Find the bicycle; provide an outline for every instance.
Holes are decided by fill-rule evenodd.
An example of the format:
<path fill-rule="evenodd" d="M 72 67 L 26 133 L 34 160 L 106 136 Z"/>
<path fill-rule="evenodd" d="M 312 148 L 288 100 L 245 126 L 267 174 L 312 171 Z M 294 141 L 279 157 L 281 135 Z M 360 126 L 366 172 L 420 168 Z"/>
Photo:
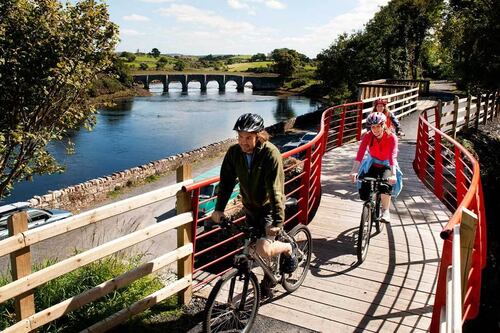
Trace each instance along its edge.
<path fill-rule="evenodd" d="M 367 177 L 358 180 L 361 182 L 369 183 L 370 192 L 367 200 L 364 201 L 358 233 L 357 246 L 357 257 L 360 264 L 365 260 L 368 250 L 369 242 L 370 242 L 372 226 L 375 224 L 376 234 L 380 233 L 383 229 L 381 221 L 381 193 L 386 193 L 389 185 L 386 183 L 386 179 Z"/>
<path fill-rule="evenodd" d="M 307 274 L 311 260 L 312 250 L 312 237 L 308 228 L 304 225 L 299 224 L 288 232 L 281 230 L 277 238 L 282 241 L 295 242 L 297 246 L 298 267 L 292 274 L 281 273 L 279 268 L 280 255 L 269 260 L 263 258 L 256 253 L 255 246 L 258 237 L 252 227 L 235 224 L 224 219 L 220 224 L 221 228 L 229 229 L 234 227 L 245 235 L 244 246 L 241 254 L 235 255 L 233 268 L 220 278 L 209 295 L 205 308 L 204 331 L 208 333 L 217 332 L 250 332 L 255 320 L 260 304 L 261 292 L 257 277 L 252 270 L 255 266 L 260 266 L 268 278 L 276 284 L 280 283 L 287 292 L 292 292 L 298 289 L 303 282 Z"/>

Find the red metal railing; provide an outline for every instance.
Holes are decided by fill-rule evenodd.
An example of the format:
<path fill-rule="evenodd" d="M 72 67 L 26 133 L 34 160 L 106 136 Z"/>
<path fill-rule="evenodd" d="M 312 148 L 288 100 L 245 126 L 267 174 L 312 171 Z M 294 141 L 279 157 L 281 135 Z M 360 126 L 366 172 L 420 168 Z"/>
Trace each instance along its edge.
<path fill-rule="evenodd" d="M 470 270 L 465 274 L 466 280 L 462 282 L 466 287 L 463 299 L 463 320 L 475 318 L 479 312 L 481 285 L 481 273 L 486 264 L 486 228 L 485 213 L 478 161 L 461 145 L 451 137 L 444 133 L 435 125 L 439 123 L 439 117 L 438 106 L 424 109 L 419 119 L 415 159 L 413 165 L 416 172 L 421 181 L 434 191 L 436 197 L 446 205 L 454 213 L 442 231 L 441 236 L 444 240 L 431 326 L 431 332 L 438 332 L 440 319 L 441 308 L 446 305 L 446 271 L 452 260 L 452 231 L 454 226 L 461 223 L 463 206 L 477 215 L 478 221 L 472 253 Z"/>
<path fill-rule="evenodd" d="M 325 152 L 350 140 L 359 140 L 361 136 L 361 129 L 363 102 L 357 102 L 331 107 L 324 111 L 322 115 L 320 129 L 315 138 L 306 144 L 283 154 L 286 178 L 285 185 L 285 197 L 295 197 L 298 201 L 297 208 L 286 214 L 285 226 L 292 222 L 297 223 L 308 224 L 312 219 L 319 205 L 321 198 L 321 181 L 322 159 Z M 193 257 L 193 274 L 197 282 L 194 288 L 199 288 L 226 272 L 230 267 L 230 260 L 234 254 L 241 250 L 241 243 L 238 243 L 243 234 L 225 235 L 220 228 L 209 228 L 207 224 L 210 219 L 210 215 L 202 216 L 199 211 L 199 205 L 215 199 L 214 197 L 200 201 L 199 197 L 201 188 L 219 181 L 219 177 L 213 177 L 185 187 L 184 191 L 191 192 L 193 217 L 193 242 L 194 248 Z M 244 215 L 234 222 L 241 224 L 244 220 Z"/>

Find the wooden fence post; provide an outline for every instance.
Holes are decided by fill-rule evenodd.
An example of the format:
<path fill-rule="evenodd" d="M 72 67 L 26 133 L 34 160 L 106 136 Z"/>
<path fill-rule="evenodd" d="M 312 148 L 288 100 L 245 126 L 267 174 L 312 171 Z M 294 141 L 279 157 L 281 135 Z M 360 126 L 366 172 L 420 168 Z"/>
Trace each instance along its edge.
<path fill-rule="evenodd" d="M 466 112 L 465 119 L 465 128 L 468 128 L 469 126 L 470 119 L 471 105 L 471 95 L 469 94 L 467 98 Z"/>
<path fill-rule="evenodd" d="M 10 254 L 10 258 L 12 270 L 12 277 L 13 281 L 17 280 L 32 273 L 32 258 L 29 245 Z M 15 302 L 16 319 L 19 321 L 32 315 L 35 313 L 34 290 L 30 290 L 14 298 Z M 20 212 L 14 214 L 8 218 L 7 224 L 8 224 L 9 235 L 12 236 L 28 230 L 28 216 L 26 212 Z"/>
<path fill-rule="evenodd" d="M 490 121 L 493 121 L 494 116 L 496 107 L 497 91 L 495 91 L 492 95 L 491 107 L 490 116 Z"/>
<path fill-rule="evenodd" d="M 177 229 L 177 246 L 178 248 L 186 244 L 193 242 L 193 229 L 192 224 L 186 224 L 178 228 Z M 176 195 L 177 200 L 176 203 L 176 213 L 179 214 L 190 211 L 192 210 L 190 193 L 180 190 Z M 193 262 L 193 257 L 190 255 L 177 262 L 177 273 L 179 278 L 182 278 L 191 274 L 192 274 Z M 177 182 L 181 182 L 192 178 L 192 169 L 190 164 L 184 164 L 176 169 Z M 179 293 L 179 297 L 178 304 L 187 304 L 191 301 L 192 295 L 192 286 L 190 286 Z"/>
<path fill-rule="evenodd" d="M 435 120 L 436 126 L 439 130 L 441 129 L 441 125 L 442 111 L 443 104 L 442 100 L 438 100 L 437 109 L 435 109 Z"/>
<path fill-rule="evenodd" d="M 477 130 L 479 126 L 481 106 L 481 95 L 479 92 L 476 101 L 476 111 L 475 124 L 474 126 L 476 130 Z"/>
<path fill-rule="evenodd" d="M 476 236 L 476 232 L 478 217 L 476 214 L 464 207 L 462 209 L 462 215 L 460 231 L 461 249 L 461 266 L 462 274 L 461 272 L 462 282 L 462 299 L 466 298 L 465 297 L 465 293 L 467 289 L 467 283 L 469 279 L 469 273 L 471 268 L 472 262 L 472 252 L 474 245 L 474 241 Z"/>
<path fill-rule="evenodd" d="M 488 111 L 489 97 L 488 93 L 485 94 L 484 105 L 484 109 L 483 107 L 484 113 L 483 120 L 483 124 L 486 124 L 487 122 Z"/>
<path fill-rule="evenodd" d="M 456 96 L 454 98 L 454 109 L 453 113 L 452 132 L 452 136 L 455 140 L 456 136 L 457 128 L 458 116 L 459 102 L 459 98 L 460 97 Z"/>

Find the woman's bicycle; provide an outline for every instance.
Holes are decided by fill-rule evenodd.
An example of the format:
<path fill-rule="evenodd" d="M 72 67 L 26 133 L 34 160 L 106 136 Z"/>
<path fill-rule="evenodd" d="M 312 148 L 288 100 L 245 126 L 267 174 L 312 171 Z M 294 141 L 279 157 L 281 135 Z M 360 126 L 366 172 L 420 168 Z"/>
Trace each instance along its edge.
<path fill-rule="evenodd" d="M 375 225 L 376 232 L 377 234 L 382 231 L 383 225 L 381 222 L 381 193 L 386 193 L 389 185 L 387 183 L 385 179 L 368 177 L 358 179 L 360 182 L 364 182 L 370 190 L 368 198 L 363 204 L 363 206 L 358 234 L 357 245 L 357 253 L 358 263 L 360 264 L 365 260 L 368 250 L 369 242 L 370 242 L 372 226 Z"/>
<path fill-rule="evenodd" d="M 220 278 L 209 295 L 205 308 L 204 331 L 208 333 L 215 332 L 250 332 L 256 317 L 260 305 L 261 293 L 257 277 L 252 270 L 255 266 L 260 266 L 267 277 L 275 284 L 280 283 L 286 291 L 292 292 L 298 289 L 303 282 L 308 272 L 312 253 L 312 237 L 308 228 L 304 225 L 299 224 L 288 232 L 282 230 L 277 237 L 280 241 L 297 243 L 297 251 L 298 267 L 293 273 L 288 274 L 280 272 L 280 255 L 268 260 L 258 255 L 255 248 L 257 237 L 253 228 L 246 225 L 240 225 L 224 220 L 219 224 L 223 228 L 228 229 L 235 228 L 246 235 L 242 253 L 235 256 L 233 268 Z"/>

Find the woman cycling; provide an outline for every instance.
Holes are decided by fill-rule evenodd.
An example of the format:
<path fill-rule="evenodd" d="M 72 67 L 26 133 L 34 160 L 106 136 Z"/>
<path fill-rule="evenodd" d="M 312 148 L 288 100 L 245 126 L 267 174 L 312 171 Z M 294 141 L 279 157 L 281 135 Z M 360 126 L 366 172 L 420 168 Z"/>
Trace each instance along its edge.
<path fill-rule="evenodd" d="M 400 124 L 398 120 L 394 114 L 387 108 L 387 100 L 383 99 L 378 99 L 374 102 L 374 106 L 372 112 L 379 112 L 383 113 L 386 117 L 387 118 L 386 123 L 387 128 L 391 129 L 392 130 L 396 133 L 396 135 L 400 137 L 405 135 L 401 128 Z"/>
<path fill-rule="evenodd" d="M 386 193 L 382 193 L 381 197 L 382 209 L 381 219 L 383 222 L 390 223 L 390 204 L 391 194 L 395 197 L 399 194 L 402 188 L 402 174 L 398 167 L 397 158 L 397 147 L 398 141 L 396 135 L 389 130 L 386 124 L 387 118 L 382 112 L 375 112 L 368 115 L 366 121 L 366 125 L 369 130 L 363 137 L 355 159 L 351 173 L 351 179 L 354 183 L 357 178 L 368 177 L 387 179 L 390 186 L 388 188 Z M 370 189 L 366 187 L 370 184 L 361 183 L 361 188 L 359 188 L 360 198 L 364 200 L 368 199 Z M 368 150 L 367 157 L 363 160 L 364 154 Z"/>

